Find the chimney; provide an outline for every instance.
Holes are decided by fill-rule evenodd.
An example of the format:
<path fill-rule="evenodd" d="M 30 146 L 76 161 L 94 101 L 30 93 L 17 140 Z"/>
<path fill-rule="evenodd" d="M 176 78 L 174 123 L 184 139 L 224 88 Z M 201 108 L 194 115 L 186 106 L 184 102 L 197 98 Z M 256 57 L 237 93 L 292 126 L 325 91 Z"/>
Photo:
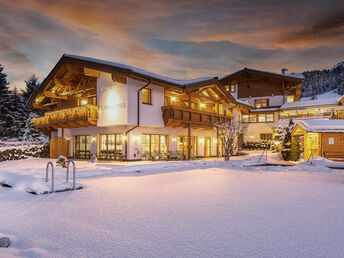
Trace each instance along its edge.
<path fill-rule="evenodd" d="M 283 75 L 289 74 L 288 73 L 288 69 L 286 68 L 282 68 L 281 71 Z"/>

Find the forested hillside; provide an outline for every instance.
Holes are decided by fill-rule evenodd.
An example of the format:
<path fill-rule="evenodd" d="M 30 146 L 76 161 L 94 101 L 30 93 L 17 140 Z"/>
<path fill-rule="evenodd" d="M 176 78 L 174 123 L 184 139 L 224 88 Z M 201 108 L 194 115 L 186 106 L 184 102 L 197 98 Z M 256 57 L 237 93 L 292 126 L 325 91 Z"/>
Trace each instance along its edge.
<path fill-rule="evenodd" d="M 310 71 L 306 71 L 302 74 L 305 76 L 305 81 L 302 90 L 302 96 L 305 97 L 321 94 L 332 90 L 336 90 L 338 94 L 343 95 L 343 85 L 341 85 L 344 81 L 344 62 L 342 62 L 330 69 L 318 70 Z"/>

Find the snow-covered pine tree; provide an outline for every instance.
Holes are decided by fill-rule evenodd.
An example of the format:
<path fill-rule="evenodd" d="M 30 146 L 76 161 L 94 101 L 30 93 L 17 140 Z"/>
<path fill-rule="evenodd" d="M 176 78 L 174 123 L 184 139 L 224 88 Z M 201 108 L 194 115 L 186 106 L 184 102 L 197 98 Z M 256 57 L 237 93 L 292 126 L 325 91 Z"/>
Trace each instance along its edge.
<path fill-rule="evenodd" d="M 43 113 L 43 111 L 39 109 L 29 108 L 24 109 L 26 110 L 24 124 L 23 136 L 24 140 L 28 141 L 35 140 L 41 140 L 45 138 L 47 137 L 41 132 L 35 129 L 32 123 L 31 124 L 31 119 L 37 117 L 41 116 Z M 28 102 L 30 97 L 35 90 L 40 85 L 38 81 L 38 78 L 34 75 L 32 75 L 29 79 L 25 81 L 26 86 L 24 91 L 23 89 L 21 95 L 22 95 L 24 103 Z"/>
<path fill-rule="evenodd" d="M 7 122 L 9 114 L 10 96 L 9 87 L 7 79 L 7 75 L 8 74 L 4 73 L 4 69 L 2 65 L 0 63 L 0 138 L 4 138 L 7 132 Z"/>
<path fill-rule="evenodd" d="M 281 154 L 283 159 L 287 161 L 291 159 L 291 140 L 292 142 L 291 136 L 291 132 L 294 127 L 294 123 L 293 123 L 292 119 L 290 119 L 288 127 L 285 128 L 285 132 L 286 132 L 283 140 Z"/>

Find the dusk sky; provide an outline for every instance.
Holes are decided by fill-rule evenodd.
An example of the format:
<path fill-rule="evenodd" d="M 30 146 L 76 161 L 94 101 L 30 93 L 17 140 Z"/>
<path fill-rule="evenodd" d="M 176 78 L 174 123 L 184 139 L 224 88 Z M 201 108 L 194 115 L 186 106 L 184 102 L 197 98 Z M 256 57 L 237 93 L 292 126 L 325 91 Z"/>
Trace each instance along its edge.
<path fill-rule="evenodd" d="M 344 0 L 310 1 L 249 0 L 227 1 L 190 0 L 158 1 L 149 0 L 135 1 L 131 0 L 119 1 L 63 0 L 59 1 L 29 0 L 0 0 L 0 62 L 5 68 L 12 86 L 22 87 L 24 80 L 34 73 L 42 80 L 48 73 L 64 53 L 81 55 L 123 63 L 177 79 L 188 79 L 206 76 L 221 76 L 246 67 L 279 72 L 282 67 L 288 67 L 290 72 L 302 72 L 306 70 L 329 68 L 344 59 Z"/>

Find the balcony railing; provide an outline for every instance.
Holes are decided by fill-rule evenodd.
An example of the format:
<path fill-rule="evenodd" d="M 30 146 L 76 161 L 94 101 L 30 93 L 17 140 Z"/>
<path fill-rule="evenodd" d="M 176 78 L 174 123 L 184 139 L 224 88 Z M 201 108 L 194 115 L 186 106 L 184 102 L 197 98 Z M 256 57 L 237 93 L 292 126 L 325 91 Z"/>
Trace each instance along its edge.
<path fill-rule="evenodd" d="M 186 127 L 189 125 L 192 127 L 210 128 L 214 127 L 214 123 L 225 120 L 228 121 L 232 119 L 231 117 L 202 111 L 185 108 L 174 106 L 163 106 L 162 109 L 165 126 L 179 126 Z"/>
<path fill-rule="evenodd" d="M 35 118 L 32 119 L 34 126 L 39 129 L 46 129 L 69 128 L 82 127 L 96 125 L 98 117 L 98 111 L 99 107 L 95 105 L 87 105 L 83 106 L 72 108 L 55 111 L 50 112 L 46 112 L 43 117 Z"/>

